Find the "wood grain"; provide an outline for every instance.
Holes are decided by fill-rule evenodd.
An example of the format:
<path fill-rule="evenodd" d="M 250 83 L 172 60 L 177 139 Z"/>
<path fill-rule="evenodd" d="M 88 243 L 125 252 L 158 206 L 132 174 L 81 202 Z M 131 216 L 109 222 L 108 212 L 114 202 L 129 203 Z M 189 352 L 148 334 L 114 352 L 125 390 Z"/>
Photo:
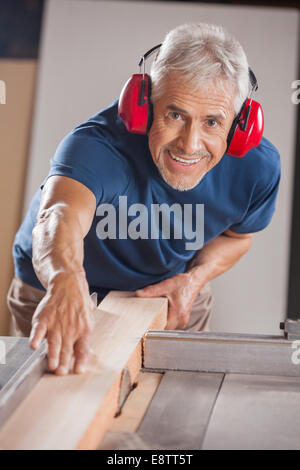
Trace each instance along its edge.
<path fill-rule="evenodd" d="M 140 372 L 136 380 L 136 386 L 127 399 L 124 406 L 121 411 L 121 414 L 112 421 L 108 431 L 116 433 L 132 433 L 136 431 L 142 419 L 146 412 L 147 408 L 153 397 L 163 376 L 163 374 Z M 99 447 L 101 449 L 101 442 Z"/>
<path fill-rule="evenodd" d="M 10 418 L 0 431 L 0 447 L 6 449 L 88 449 L 95 448 L 107 429 L 111 420 L 118 408 L 118 403 L 122 370 L 127 364 L 133 381 L 141 365 L 141 339 L 153 323 L 161 329 L 165 326 L 167 314 L 167 300 L 163 298 L 142 299 L 135 297 L 134 293 L 120 292 L 110 292 L 101 303 L 96 312 L 96 322 L 91 343 L 93 350 L 93 360 L 87 373 L 82 375 L 72 375 L 60 377 L 47 373 Z"/>

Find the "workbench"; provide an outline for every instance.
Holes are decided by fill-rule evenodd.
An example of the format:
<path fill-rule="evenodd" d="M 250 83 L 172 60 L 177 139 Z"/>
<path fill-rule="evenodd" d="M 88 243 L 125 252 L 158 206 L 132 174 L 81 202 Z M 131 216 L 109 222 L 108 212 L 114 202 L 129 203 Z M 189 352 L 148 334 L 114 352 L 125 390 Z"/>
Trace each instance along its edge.
<path fill-rule="evenodd" d="M 151 450 L 249 449 L 300 449 L 300 367 L 297 354 L 298 341 L 281 336 L 249 335 L 221 333 L 174 331 L 163 331 L 167 313 L 167 300 L 163 298 L 152 299 L 136 298 L 133 293 L 112 292 L 98 305 L 95 329 L 92 340 L 94 359 L 89 372 L 83 375 L 56 376 L 40 369 L 46 354 L 42 351 L 34 353 L 40 357 L 39 363 L 31 357 L 31 370 L 42 377 L 29 389 L 20 378 L 15 390 L 26 388 L 24 398 L 17 403 L 13 392 L 15 408 L 2 419 L 0 430 L 0 449 L 91 449 L 110 450 L 147 449 Z M 23 374 L 23 377 L 32 377 L 33 373 Z"/>

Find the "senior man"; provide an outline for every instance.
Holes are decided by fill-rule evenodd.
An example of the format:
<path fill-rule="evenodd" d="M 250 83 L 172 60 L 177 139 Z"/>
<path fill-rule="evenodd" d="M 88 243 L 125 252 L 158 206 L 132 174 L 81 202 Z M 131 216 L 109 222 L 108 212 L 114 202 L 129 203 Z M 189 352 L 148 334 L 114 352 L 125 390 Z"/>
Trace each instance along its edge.
<path fill-rule="evenodd" d="M 89 355 L 89 336 L 92 330 L 94 306 L 90 297 L 90 292 L 97 292 L 101 298 L 111 289 L 130 290 L 142 297 L 167 296 L 169 303 L 167 329 L 207 330 L 211 309 L 211 295 L 208 289 L 209 281 L 232 267 L 250 249 L 253 233 L 267 227 L 273 214 L 280 176 L 279 152 L 265 138 L 242 158 L 235 158 L 226 154 L 231 125 L 251 89 L 247 59 L 241 45 L 221 27 L 201 23 L 180 26 L 168 33 L 151 67 L 153 115 L 147 135 L 129 133 L 118 113 L 118 102 L 114 103 L 75 128 L 62 140 L 51 162 L 50 172 L 35 195 L 14 242 L 15 275 L 8 296 L 8 303 L 17 329 L 24 335 L 30 335 L 31 348 L 38 348 L 43 338 L 48 340 L 48 368 L 58 374 L 68 374 L 74 357 L 74 372 L 79 373 L 85 371 Z M 163 204 L 170 208 L 193 208 L 204 205 L 204 226 L 200 227 L 196 212 L 190 211 L 182 225 L 190 221 L 190 230 L 196 235 L 203 229 L 203 245 L 187 245 L 186 232 L 174 235 L 180 224 L 174 210 L 169 238 L 160 227 L 154 237 L 150 227 L 151 211 L 137 218 L 134 225 L 132 215 Z"/>

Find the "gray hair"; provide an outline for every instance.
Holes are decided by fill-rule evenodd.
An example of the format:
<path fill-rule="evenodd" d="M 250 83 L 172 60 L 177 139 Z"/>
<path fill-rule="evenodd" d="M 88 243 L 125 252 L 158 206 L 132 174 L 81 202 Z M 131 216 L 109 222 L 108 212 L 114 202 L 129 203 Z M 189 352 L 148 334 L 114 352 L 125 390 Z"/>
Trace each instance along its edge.
<path fill-rule="evenodd" d="M 195 91 L 204 86 L 210 81 L 216 79 L 221 86 L 226 83 L 234 87 L 236 94 L 233 106 L 237 115 L 250 90 L 250 86 L 247 57 L 240 43 L 221 26 L 203 23 L 196 24 L 186 24 L 176 27 L 167 34 L 156 58 L 152 63 L 150 73 L 152 84 L 152 99 L 154 103 L 163 95 L 165 80 L 170 72 L 175 72 L 193 87 Z"/>

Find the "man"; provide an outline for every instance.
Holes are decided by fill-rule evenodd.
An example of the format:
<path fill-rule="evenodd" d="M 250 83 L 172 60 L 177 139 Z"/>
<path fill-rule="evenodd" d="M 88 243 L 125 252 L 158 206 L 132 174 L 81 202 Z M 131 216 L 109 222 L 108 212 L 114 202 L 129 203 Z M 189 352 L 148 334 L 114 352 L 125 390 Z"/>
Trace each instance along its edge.
<path fill-rule="evenodd" d="M 253 233 L 266 228 L 273 214 L 280 176 L 279 154 L 264 137 L 258 147 L 251 150 L 241 159 L 226 155 L 228 134 L 232 124 L 251 88 L 246 56 L 240 44 L 220 27 L 202 24 L 180 26 L 168 34 L 151 68 L 153 121 L 147 136 L 128 133 L 118 113 L 116 102 L 74 129 L 60 144 L 52 161 L 49 174 L 33 198 L 29 211 L 16 236 L 14 246 L 15 276 L 7 299 L 17 328 L 30 337 L 31 347 L 37 348 L 44 337 L 48 340 L 48 369 L 62 375 L 68 373 L 74 356 L 74 372 L 85 371 L 89 355 L 89 336 L 93 327 L 93 305 L 89 294 L 95 290 L 102 298 L 110 289 L 131 290 L 141 297 L 166 296 L 169 302 L 167 329 L 208 329 L 211 296 L 207 289 L 209 281 L 229 269 L 250 249 Z M 153 207 L 162 206 L 174 209 L 170 237 L 155 225 L 152 234 Z M 190 220 L 189 234 L 204 230 L 204 245 L 187 249 L 187 232 L 178 230 L 185 227 Z M 197 214 L 190 209 L 204 205 L 205 212 L 204 227 L 198 224 Z M 138 225 L 132 217 L 143 211 Z M 179 220 L 183 213 L 186 219 Z"/>

